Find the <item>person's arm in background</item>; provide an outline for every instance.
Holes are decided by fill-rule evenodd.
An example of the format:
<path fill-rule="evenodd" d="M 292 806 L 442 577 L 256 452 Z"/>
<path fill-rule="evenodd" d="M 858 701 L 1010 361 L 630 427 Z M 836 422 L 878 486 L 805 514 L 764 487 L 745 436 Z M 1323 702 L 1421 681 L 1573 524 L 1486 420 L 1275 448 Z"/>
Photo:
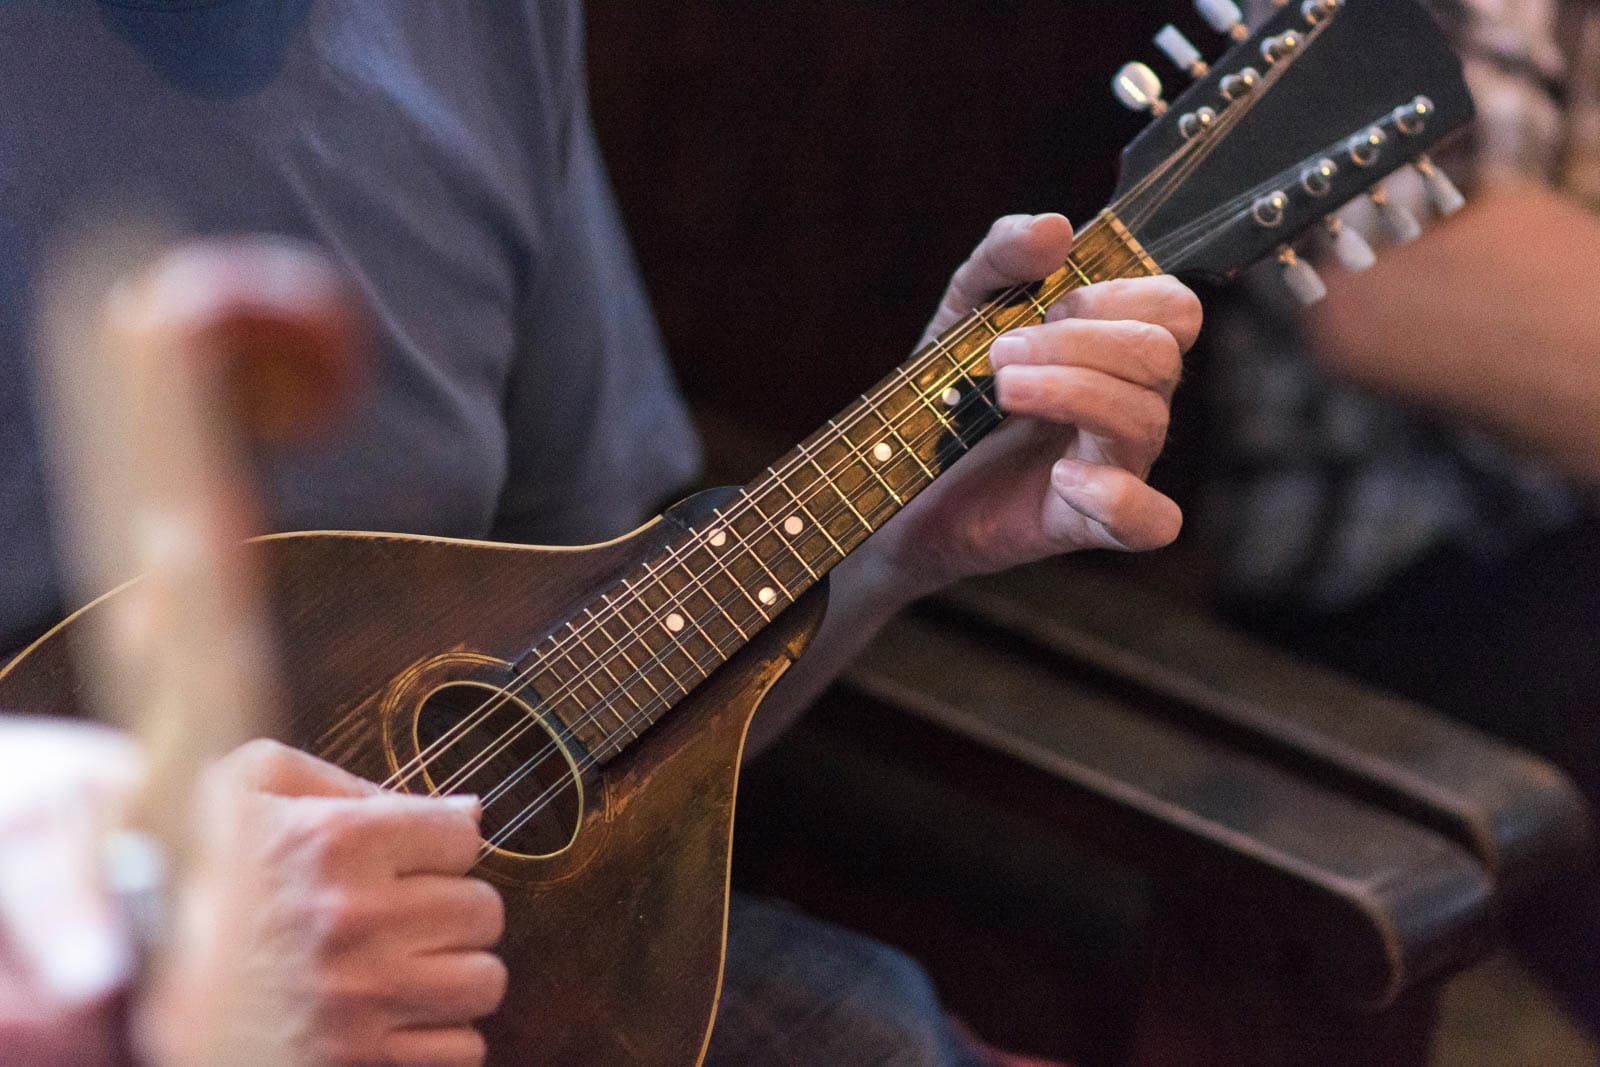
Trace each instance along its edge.
<path fill-rule="evenodd" d="M 1413 245 L 1383 250 L 1375 267 L 1359 276 L 1329 270 L 1329 299 L 1309 312 L 1306 321 L 1316 359 L 1334 377 L 1430 408 L 1492 432 L 1531 450 L 1571 477 L 1590 484 L 1600 482 L 1600 219 L 1565 195 L 1536 183 L 1499 183 Z"/>

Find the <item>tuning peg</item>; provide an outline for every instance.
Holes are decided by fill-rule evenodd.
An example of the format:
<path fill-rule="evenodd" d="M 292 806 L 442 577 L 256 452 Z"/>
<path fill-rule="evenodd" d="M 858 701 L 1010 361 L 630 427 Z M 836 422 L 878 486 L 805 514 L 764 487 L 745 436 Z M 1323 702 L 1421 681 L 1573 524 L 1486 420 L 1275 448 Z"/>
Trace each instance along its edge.
<path fill-rule="evenodd" d="M 1301 6 L 1302 15 L 1308 23 L 1314 26 L 1320 24 L 1339 12 L 1343 6 L 1344 0 L 1304 0 Z"/>
<path fill-rule="evenodd" d="M 1261 55 L 1268 64 L 1275 63 L 1298 50 L 1302 42 L 1301 35 L 1293 31 L 1288 31 L 1265 40 L 1261 43 Z"/>
<path fill-rule="evenodd" d="M 1397 245 L 1406 245 L 1418 239 L 1422 233 L 1421 224 L 1410 210 L 1392 201 L 1384 190 L 1380 188 L 1369 194 L 1371 201 L 1377 209 L 1379 225 L 1391 242 Z"/>
<path fill-rule="evenodd" d="M 1169 23 L 1155 36 L 1154 43 L 1169 59 L 1178 68 L 1186 71 L 1196 78 L 1204 78 L 1209 72 L 1209 67 L 1198 50 L 1181 31 Z"/>
<path fill-rule="evenodd" d="M 1423 178 L 1430 201 L 1438 215 L 1445 217 L 1455 214 L 1465 206 L 1466 199 L 1447 174 L 1438 168 L 1428 156 L 1421 156 L 1415 163 L 1416 168 Z"/>
<path fill-rule="evenodd" d="M 1337 216 L 1330 216 L 1325 223 L 1326 232 L 1329 236 L 1335 257 L 1344 269 L 1352 273 L 1362 273 L 1376 264 L 1376 253 L 1362 234 Z"/>
<path fill-rule="evenodd" d="M 1195 7 L 1200 15 L 1214 31 L 1231 36 L 1234 40 L 1245 40 L 1249 35 L 1249 31 L 1244 21 L 1244 15 L 1238 4 L 1232 0 L 1195 0 Z"/>
<path fill-rule="evenodd" d="M 1164 114 L 1168 106 L 1162 98 L 1162 85 L 1159 78 L 1150 67 L 1142 63 L 1129 63 L 1119 70 L 1113 81 L 1113 91 L 1117 98 L 1125 107 L 1137 112 L 1148 111 L 1157 116 Z"/>
<path fill-rule="evenodd" d="M 1327 288 L 1321 277 L 1312 265 L 1299 257 L 1291 246 L 1285 245 L 1279 248 L 1278 258 L 1283 267 L 1283 278 L 1288 289 L 1303 306 L 1312 306 L 1327 297 Z"/>

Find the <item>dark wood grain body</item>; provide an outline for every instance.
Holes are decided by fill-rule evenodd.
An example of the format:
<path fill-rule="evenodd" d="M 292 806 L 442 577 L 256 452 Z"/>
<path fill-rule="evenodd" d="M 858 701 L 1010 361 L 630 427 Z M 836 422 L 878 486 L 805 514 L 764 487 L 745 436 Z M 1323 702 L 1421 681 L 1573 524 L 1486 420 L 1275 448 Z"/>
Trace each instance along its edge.
<path fill-rule="evenodd" d="M 514 862 L 493 856 L 484 869 L 507 901 L 507 932 L 500 948 L 513 976 L 503 1008 L 484 1026 L 496 1064 L 696 1064 L 703 1053 L 720 985 L 726 919 L 728 866 L 738 769 L 746 728 L 762 696 L 799 654 L 821 620 L 824 598 L 814 595 L 783 615 L 591 782 L 582 831 L 573 847 L 550 859 Z M 309 533 L 262 538 L 292 715 L 283 738 L 378 781 L 390 771 L 376 723 L 380 695 L 393 679 L 437 655 L 461 650 L 513 661 L 594 594 L 657 550 L 674 529 L 671 520 L 658 519 L 616 542 L 580 549 L 553 549 L 378 534 Z M 87 606 L 25 651 L 0 674 L 0 708 L 30 713 L 76 715 L 81 691 L 70 661 L 71 644 L 109 597 Z"/>

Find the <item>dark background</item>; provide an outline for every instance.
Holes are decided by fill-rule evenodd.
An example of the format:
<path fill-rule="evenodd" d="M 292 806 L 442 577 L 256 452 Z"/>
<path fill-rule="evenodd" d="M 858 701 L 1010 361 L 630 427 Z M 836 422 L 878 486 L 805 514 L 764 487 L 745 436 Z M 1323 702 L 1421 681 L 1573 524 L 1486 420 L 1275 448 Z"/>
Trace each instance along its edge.
<path fill-rule="evenodd" d="M 1164 21 L 1175 21 L 1210 56 L 1226 50 L 1183 3 L 1070 0 L 763 3 L 746 0 L 685 0 L 671 5 L 589 0 L 591 83 L 596 124 L 668 345 L 706 437 L 710 483 L 742 483 L 910 354 L 952 273 L 998 215 L 1059 210 L 1081 225 L 1112 198 L 1120 150 L 1145 124 L 1111 98 L 1110 78 L 1129 59 L 1148 61 L 1175 95 L 1189 83 L 1149 43 Z M 893 855 L 889 833 L 807 854 L 786 803 L 768 759 L 751 772 L 742 795 L 736 878 L 746 889 L 781 892 L 809 908 L 911 949 L 932 967 L 948 1004 L 993 1041 L 1090 1064 L 1119 1060 L 1132 1022 L 1141 949 L 1136 934 L 1142 887 L 1134 875 L 1021 838 L 1014 856 L 988 849 L 991 859 L 1051 870 L 1057 908 L 989 899 L 984 917 L 952 913 L 920 879 L 933 866 L 942 885 L 984 878 L 961 847 L 944 857 Z M 1202 467 L 1202 401 L 1193 381 L 1186 385 L 1161 481 L 1180 495 Z M 1158 584 L 1195 586 L 1189 553 L 1171 550 L 1127 563 Z M 881 781 L 877 804 L 838 813 L 847 822 L 917 805 L 915 781 Z M 990 825 L 969 812 L 972 826 L 950 832 L 964 846 L 988 837 Z"/>
<path fill-rule="evenodd" d="M 1000 214 L 1057 210 L 1082 224 L 1111 198 L 1120 148 L 1145 122 L 1113 101 L 1109 81 L 1122 62 L 1141 58 L 1157 69 L 1173 96 L 1189 83 L 1149 42 L 1164 21 L 1175 21 L 1209 55 L 1226 49 L 1184 3 L 1070 0 L 768 3 L 745 0 L 687 0 L 669 5 L 593 0 L 588 5 L 594 118 L 679 377 L 706 429 L 713 482 L 743 481 L 910 354 L 952 271 Z"/>

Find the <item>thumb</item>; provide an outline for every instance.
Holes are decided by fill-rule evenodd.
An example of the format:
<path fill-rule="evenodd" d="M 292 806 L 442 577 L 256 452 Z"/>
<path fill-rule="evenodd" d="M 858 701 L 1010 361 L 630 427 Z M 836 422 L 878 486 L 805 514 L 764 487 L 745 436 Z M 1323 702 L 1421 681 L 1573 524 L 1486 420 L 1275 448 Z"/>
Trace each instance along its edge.
<path fill-rule="evenodd" d="M 1074 234 L 1070 221 L 1058 214 L 1006 216 L 996 221 L 972 254 L 957 270 L 924 339 L 929 340 L 977 307 L 996 291 L 1014 285 L 1041 280 L 1062 266 L 1073 248 Z"/>

